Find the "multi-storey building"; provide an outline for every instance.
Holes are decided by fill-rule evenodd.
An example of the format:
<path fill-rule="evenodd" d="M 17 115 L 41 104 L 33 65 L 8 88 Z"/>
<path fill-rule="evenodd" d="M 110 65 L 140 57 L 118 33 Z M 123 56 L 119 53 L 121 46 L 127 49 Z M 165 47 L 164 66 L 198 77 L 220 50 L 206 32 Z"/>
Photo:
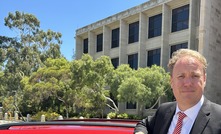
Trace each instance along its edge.
<path fill-rule="evenodd" d="M 207 73 L 207 85 L 205 91 L 205 96 L 213 101 L 221 104 L 221 81 L 221 71 L 219 70 L 221 67 L 221 0 L 151 0 L 134 7 L 81 28 L 76 31 L 76 59 L 80 59 L 83 53 L 88 53 L 95 59 L 103 55 L 110 56 L 115 67 L 121 64 L 128 64 L 133 68 L 151 66 L 152 64 L 156 64 L 162 66 L 166 69 L 169 58 L 174 51 L 180 48 L 187 48 L 196 50 L 203 54 L 207 58 L 209 65 Z M 120 110 L 133 113 L 134 112 L 133 107 L 126 105 Z"/>

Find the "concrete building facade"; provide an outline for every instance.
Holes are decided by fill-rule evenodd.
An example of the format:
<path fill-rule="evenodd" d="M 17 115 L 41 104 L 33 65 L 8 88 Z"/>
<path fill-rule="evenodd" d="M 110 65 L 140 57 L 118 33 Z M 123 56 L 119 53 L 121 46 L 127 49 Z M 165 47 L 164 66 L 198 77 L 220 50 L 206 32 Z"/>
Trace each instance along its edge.
<path fill-rule="evenodd" d="M 221 70 L 220 72 L 221 64 L 221 0 L 151 0 L 142 4 L 116 14 L 103 19 L 81 28 L 77 29 L 75 38 L 76 40 L 76 59 L 80 59 L 84 53 L 88 53 L 95 59 L 103 55 L 107 55 L 111 58 L 114 65 L 116 66 L 120 64 L 129 64 L 133 68 L 150 66 L 150 65 L 155 64 L 159 65 L 167 69 L 167 64 L 172 52 L 180 48 L 187 48 L 199 51 L 201 53 L 207 58 L 209 65 L 207 75 L 207 83 L 205 91 L 205 96 L 209 99 L 217 103 L 221 104 L 221 81 Z M 121 111 L 125 111 L 132 114 L 137 112 L 133 109 L 129 109 L 121 103 L 122 107 Z"/>

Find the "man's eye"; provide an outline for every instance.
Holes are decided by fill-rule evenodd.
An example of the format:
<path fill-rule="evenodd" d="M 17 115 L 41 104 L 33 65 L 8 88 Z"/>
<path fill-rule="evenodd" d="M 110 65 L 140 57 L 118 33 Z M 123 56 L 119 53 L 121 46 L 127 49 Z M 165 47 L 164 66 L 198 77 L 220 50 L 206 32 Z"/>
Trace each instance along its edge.
<path fill-rule="evenodd" d="M 178 76 L 178 78 L 185 78 L 183 77 L 185 76 L 182 75 Z"/>
<path fill-rule="evenodd" d="M 198 75 L 193 75 L 194 79 L 195 78 L 201 77 Z"/>

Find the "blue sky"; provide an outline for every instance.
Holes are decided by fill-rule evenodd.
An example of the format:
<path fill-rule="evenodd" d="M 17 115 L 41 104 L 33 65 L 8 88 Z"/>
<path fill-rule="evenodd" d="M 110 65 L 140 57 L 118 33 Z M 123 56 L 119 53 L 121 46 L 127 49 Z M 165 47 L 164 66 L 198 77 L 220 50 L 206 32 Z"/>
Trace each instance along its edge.
<path fill-rule="evenodd" d="M 45 31 L 49 29 L 53 31 L 62 33 L 62 37 L 61 39 L 63 42 L 61 46 L 61 52 L 70 62 L 74 54 L 75 48 L 75 40 L 74 38 L 76 29 L 80 28 L 105 18 L 113 15 L 130 8 L 141 4 L 149 0 L 89 0 L 1 0 L 0 3 L 1 7 L 0 8 L 0 35 L 12 37 L 16 34 L 8 28 L 9 27 L 4 26 L 4 18 L 7 17 L 9 12 L 15 13 L 15 11 L 18 11 L 32 14 L 36 16 L 40 22 L 40 28 Z"/>

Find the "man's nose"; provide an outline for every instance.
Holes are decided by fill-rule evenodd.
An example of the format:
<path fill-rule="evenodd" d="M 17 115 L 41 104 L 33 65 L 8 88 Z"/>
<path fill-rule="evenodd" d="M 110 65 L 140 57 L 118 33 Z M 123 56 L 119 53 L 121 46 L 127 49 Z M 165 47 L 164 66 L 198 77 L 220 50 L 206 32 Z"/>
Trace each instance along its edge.
<path fill-rule="evenodd" d="M 184 85 L 189 86 L 187 85 L 191 85 L 192 81 L 193 81 L 192 78 L 188 77 L 187 76 L 184 80 Z"/>

